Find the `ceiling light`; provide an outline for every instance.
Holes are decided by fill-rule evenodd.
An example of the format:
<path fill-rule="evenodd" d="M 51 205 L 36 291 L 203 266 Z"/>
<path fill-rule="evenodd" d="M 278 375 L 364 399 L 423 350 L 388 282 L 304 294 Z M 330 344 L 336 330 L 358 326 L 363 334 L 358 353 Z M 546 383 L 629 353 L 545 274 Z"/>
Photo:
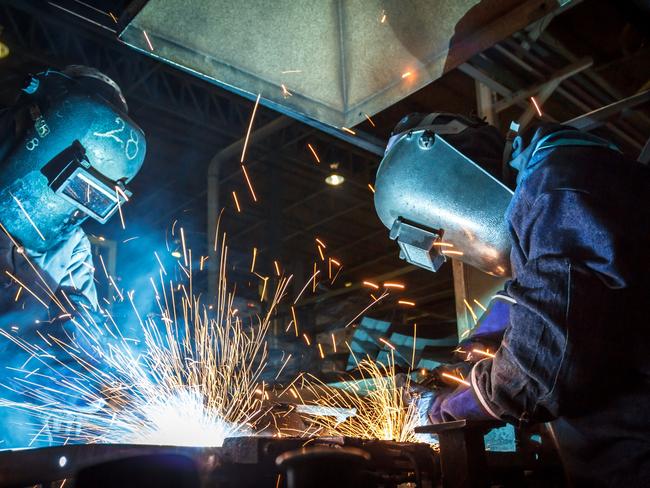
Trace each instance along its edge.
<path fill-rule="evenodd" d="M 336 173 L 332 173 L 325 178 L 325 182 L 329 185 L 333 186 L 337 186 L 341 184 L 345 181 L 345 178 L 341 175 Z"/>

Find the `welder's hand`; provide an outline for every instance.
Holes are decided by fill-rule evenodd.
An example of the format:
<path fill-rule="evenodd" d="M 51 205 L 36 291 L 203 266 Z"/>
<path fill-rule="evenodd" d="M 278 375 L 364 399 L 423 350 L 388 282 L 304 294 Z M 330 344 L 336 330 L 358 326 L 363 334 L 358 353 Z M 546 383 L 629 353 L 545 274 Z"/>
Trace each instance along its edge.
<path fill-rule="evenodd" d="M 434 400 L 428 413 L 428 416 L 431 423 L 440 423 L 463 419 L 468 420 L 495 420 L 480 404 L 471 387 L 460 385 L 454 390 L 449 389 L 438 392 Z"/>
<path fill-rule="evenodd" d="M 428 388 L 418 383 L 411 380 L 407 374 L 397 374 L 395 380 L 395 386 L 401 389 L 402 401 L 405 408 L 415 411 L 419 420 L 417 425 L 429 425 L 428 412 L 433 401 L 433 392 Z"/>

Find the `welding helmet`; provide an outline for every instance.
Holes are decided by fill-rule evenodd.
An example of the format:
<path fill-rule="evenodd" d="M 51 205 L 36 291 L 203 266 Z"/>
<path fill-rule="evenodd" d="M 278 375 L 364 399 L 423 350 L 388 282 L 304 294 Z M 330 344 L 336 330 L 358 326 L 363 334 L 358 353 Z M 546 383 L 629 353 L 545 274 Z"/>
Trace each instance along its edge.
<path fill-rule="evenodd" d="M 4 143 L 0 153 L 0 221 L 11 235 L 26 248 L 36 251 L 45 251 L 64 239 L 89 216 L 104 224 L 131 195 L 127 185 L 140 169 L 144 160 L 146 145 L 144 133 L 127 115 L 127 105 L 117 84 L 101 72 L 85 66 L 70 66 L 61 71 L 50 70 L 28 77 L 15 105 L 3 113 Z"/>
<path fill-rule="evenodd" d="M 450 256 L 495 276 L 507 276 L 510 272 L 510 243 L 505 214 L 513 193 L 499 178 L 505 143 L 504 139 L 495 128 L 478 119 L 466 118 L 455 114 L 436 113 L 432 114 L 413 114 L 402 119 L 393 132 L 376 175 L 374 202 L 378 215 L 400 247 L 400 257 L 410 263 L 436 272 Z"/>

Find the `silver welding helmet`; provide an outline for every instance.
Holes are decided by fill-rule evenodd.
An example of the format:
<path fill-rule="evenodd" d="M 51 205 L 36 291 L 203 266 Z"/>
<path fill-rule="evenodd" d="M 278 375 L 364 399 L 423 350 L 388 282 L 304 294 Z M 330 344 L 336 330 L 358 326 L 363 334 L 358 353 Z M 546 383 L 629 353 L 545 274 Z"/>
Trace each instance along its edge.
<path fill-rule="evenodd" d="M 35 251 L 45 251 L 65 238 L 89 216 L 104 224 L 131 195 L 127 185 L 140 169 L 145 156 L 146 146 L 144 132 L 128 117 L 126 103 L 117 84 L 105 75 L 92 68 L 81 66 L 71 66 L 61 71 L 48 70 L 28 78 L 15 105 L 4 112 L 2 122 L 4 143 L 0 151 L 0 221 L 11 235 L 24 246 Z"/>
<path fill-rule="evenodd" d="M 510 240 L 504 215 L 514 192 L 498 180 L 505 141 L 495 128 L 477 119 L 470 119 L 454 114 L 437 113 L 428 115 L 413 114 L 401 120 L 390 139 L 376 176 L 374 203 L 378 215 L 400 247 L 400 257 L 410 263 L 435 272 L 449 257 L 458 259 L 487 273 L 497 276 L 508 276 L 510 272 Z"/>

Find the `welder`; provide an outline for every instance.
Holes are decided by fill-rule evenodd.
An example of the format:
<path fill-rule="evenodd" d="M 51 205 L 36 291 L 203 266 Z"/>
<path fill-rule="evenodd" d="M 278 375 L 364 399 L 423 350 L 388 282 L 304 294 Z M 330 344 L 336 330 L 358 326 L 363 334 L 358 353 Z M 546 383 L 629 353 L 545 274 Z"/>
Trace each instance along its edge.
<path fill-rule="evenodd" d="M 469 384 L 441 389 L 427 408 L 429 420 L 434 423 L 463 419 L 477 420 L 498 419 L 521 426 L 550 422 L 567 475 L 575 486 L 647 486 L 650 481 L 650 335 L 646 310 L 650 276 L 650 170 L 622 154 L 614 144 L 600 137 L 557 124 L 541 124 L 519 132 L 514 124 L 506 139 L 484 121 L 448 114 L 411 115 L 402 120 L 393 134 L 377 174 L 375 203 L 379 216 L 401 248 L 403 259 L 435 272 L 448 258 L 456 258 L 493 275 L 512 277 L 491 302 L 468 338 L 461 342 L 460 349 L 470 353 L 459 366 Z"/>
<path fill-rule="evenodd" d="M 131 193 L 127 185 L 140 169 L 144 160 L 146 148 L 144 133 L 129 117 L 126 102 L 118 85 L 106 75 L 91 67 L 73 65 L 60 70 L 49 69 L 27 77 L 13 105 L 0 113 L 0 301 L 0 324 L 4 330 L 29 343 L 38 343 L 47 350 L 44 337 L 53 337 L 66 343 L 75 342 L 92 355 L 92 346 L 78 328 L 82 323 L 102 321 L 94 279 L 94 268 L 90 242 L 80 225 L 88 218 L 104 223 L 127 202 Z M 14 383 L 33 371 L 41 370 L 42 374 L 30 375 L 29 382 L 55 382 L 65 377 L 67 365 L 62 348 L 48 368 L 47 359 L 31 357 L 5 337 L 0 342 L 0 375 L 3 379 L 0 398 L 14 402 L 29 401 L 19 395 Z M 0 448 L 26 447 L 31 440 L 29 418 L 15 409 L 0 408 Z M 57 355 L 57 348 L 51 348 L 48 353 Z M 41 438 L 30 445 L 42 445 Z M 83 403 L 83 398 L 70 400 Z"/>

